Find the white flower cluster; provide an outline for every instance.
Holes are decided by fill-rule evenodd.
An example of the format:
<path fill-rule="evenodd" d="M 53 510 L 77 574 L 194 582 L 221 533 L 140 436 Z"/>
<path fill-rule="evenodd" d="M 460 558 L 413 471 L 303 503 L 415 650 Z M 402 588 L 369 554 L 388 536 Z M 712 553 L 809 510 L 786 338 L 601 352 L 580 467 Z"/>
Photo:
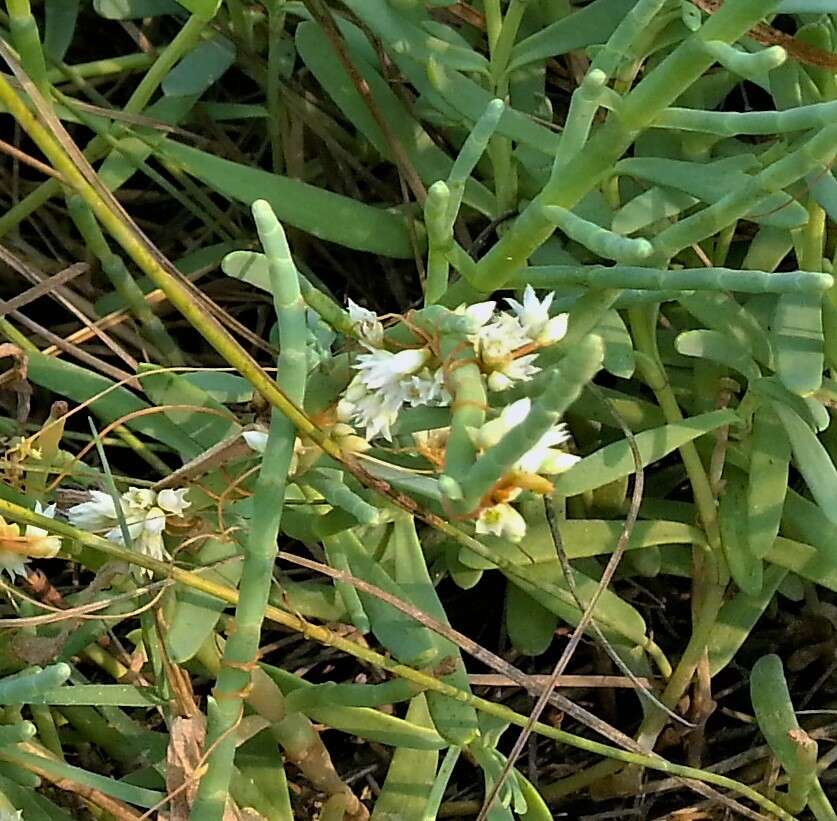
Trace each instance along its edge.
<path fill-rule="evenodd" d="M 563 313 L 550 318 L 549 310 L 555 294 L 550 292 L 541 302 L 531 286 L 527 284 L 522 303 L 512 298 L 505 299 L 513 311 L 495 313 L 496 302 L 479 303 L 465 310 L 465 314 L 479 323 L 469 338 L 484 372 L 489 390 L 502 391 L 512 386 L 515 382 L 528 381 L 541 369 L 534 364 L 540 348 L 553 344 L 563 338 L 567 331 L 568 315 Z"/>
<path fill-rule="evenodd" d="M 119 497 L 119 502 L 133 546 L 136 550 L 159 560 L 167 558 L 162 535 L 169 517 L 182 517 L 191 503 L 185 499 L 188 489 L 165 489 L 158 492 L 148 489 L 132 487 Z M 93 490 L 91 500 L 72 507 L 68 512 L 70 523 L 81 529 L 102 534 L 109 540 L 120 544 L 124 543 L 114 500 L 110 494 Z"/>
<path fill-rule="evenodd" d="M 384 339 L 383 327 L 376 314 L 355 304 L 349 300 L 349 315 L 368 353 L 359 355 L 353 367 L 357 372 L 347 387 L 337 407 L 338 422 L 364 428 L 367 441 L 381 436 L 391 442 L 392 428 L 402 407 L 443 406 L 450 404 L 451 398 L 444 384 L 444 375 L 441 367 L 432 370 L 426 366 L 434 354 L 427 348 L 412 348 L 393 353 L 380 347 Z"/>
<path fill-rule="evenodd" d="M 384 328 L 377 314 L 348 300 L 348 312 L 355 331 L 368 353 L 359 355 L 353 367 L 357 372 L 345 390 L 337 406 L 338 421 L 364 429 L 367 442 L 379 436 L 391 442 L 392 430 L 402 406 L 447 406 L 453 401 L 446 387 L 442 365 L 429 367 L 434 355 L 428 347 L 401 350 L 396 354 L 384 349 Z M 553 292 L 540 301 L 531 286 L 526 286 L 522 303 L 514 299 L 507 299 L 511 312 L 496 312 L 497 302 L 491 301 L 460 307 L 454 312 L 467 320 L 469 336 L 489 390 L 502 391 L 517 382 L 530 380 L 540 369 L 534 364 L 539 349 L 560 340 L 567 331 L 567 313 L 550 318 L 549 309 L 554 298 Z"/>
<path fill-rule="evenodd" d="M 565 424 L 559 423 L 546 432 L 531 449 L 524 454 L 514 466 L 511 480 L 502 485 L 502 500 L 482 509 L 476 524 L 476 533 L 481 534 L 491 534 L 518 543 L 526 533 L 525 518 L 509 503 L 519 496 L 525 483 L 524 477 L 513 474 L 521 474 L 533 477 L 552 476 L 565 472 L 578 461 L 579 457 L 566 452 L 559 447 L 567 442 L 571 436 Z M 531 409 L 531 402 L 527 397 L 508 405 L 497 418 L 486 423 L 478 429 L 472 428 L 467 431 L 477 451 L 487 450 L 495 445 L 512 429 L 521 423 L 528 415 Z"/>

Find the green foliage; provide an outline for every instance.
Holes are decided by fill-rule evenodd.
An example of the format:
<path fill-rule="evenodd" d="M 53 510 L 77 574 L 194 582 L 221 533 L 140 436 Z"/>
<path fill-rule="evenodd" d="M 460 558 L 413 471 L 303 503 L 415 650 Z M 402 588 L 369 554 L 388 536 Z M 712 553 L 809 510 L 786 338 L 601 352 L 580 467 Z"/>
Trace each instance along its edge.
<path fill-rule="evenodd" d="M 0 319 L 8 396 L 0 501 L 0 567 L 10 575 L 0 645 L 0 812 L 65 821 L 84 799 L 91 814 L 134 818 L 169 797 L 171 817 L 208 821 L 241 816 L 424 821 L 468 813 L 496 821 L 552 818 L 549 800 L 640 791 L 640 767 L 712 785 L 774 817 L 833 819 L 813 731 L 776 655 L 751 660 L 777 632 L 827 631 L 789 657 L 795 674 L 833 644 L 837 511 L 835 219 L 837 215 L 837 4 L 820 0 L 649 0 L 429 2 L 365 0 L 248 3 L 241 0 L 96 0 L 92 3 L 7 0 L 0 30 L 12 74 L 0 75 L 0 103 L 17 136 L 0 225 L 1 257 L 12 278 Z M 751 668 L 750 694 L 758 728 L 781 767 L 782 790 L 744 770 L 719 776 L 718 746 L 701 740 L 733 712 L 712 717 L 715 678 Z M 567 648 L 557 672 L 616 672 L 639 693 L 614 696 L 609 726 L 586 691 L 575 705 L 559 689 L 552 704 L 585 728 L 560 729 L 527 714 L 555 650 Z M 543 737 L 529 748 L 539 780 L 525 778 L 501 737 L 512 724 Z M 690 696 L 688 768 L 657 743 Z M 340 758 L 357 741 L 375 743 L 370 794 Z M 525 692 L 477 688 L 472 675 L 488 671 Z M 567 776 L 547 784 L 557 761 L 571 765 Z M 805 700 L 823 700 L 828 674 Z M 91 437 L 86 414 L 107 430 Z"/>

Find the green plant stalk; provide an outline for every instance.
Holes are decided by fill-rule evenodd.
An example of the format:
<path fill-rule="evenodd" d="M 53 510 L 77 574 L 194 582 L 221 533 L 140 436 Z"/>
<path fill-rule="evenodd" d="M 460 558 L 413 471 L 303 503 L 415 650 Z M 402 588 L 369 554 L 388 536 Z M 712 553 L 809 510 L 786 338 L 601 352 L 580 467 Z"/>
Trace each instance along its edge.
<path fill-rule="evenodd" d="M 710 54 L 715 57 L 720 65 L 743 78 L 752 80 L 764 75 L 783 64 L 787 58 L 787 52 L 780 46 L 771 46 L 752 53 L 742 51 L 728 44 L 715 41 L 707 41 L 704 46 Z"/>
<path fill-rule="evenodd" d="M 450 779 L 461 752 L 460 748 L 456 746 L 450 746 L 447 751 L 438 771 L 429 793 L 425 810 L 421 821 L 433 821 L 437 818 L 442 801 Z"/>
<path fill-rule="evenodd" d="M 58 733 L 50 707 L 46 705 L 40 705 L 32 704 L 28 706 L 33 720 L 38 730 L 38 735 L 44 746 L 60 759 L 64 759 L 63 751 Z"/>
<path fill-rule="evenodd" d="M 447 183 L 451 193 L 446 218 L 447 230 L 452 233 L 455 221 L 460 208 L 466 184 L 481 157 L 484 153 L 505 109 L 505 103 L 496 98 L 490 101 L 463 143 L 448 176 Z"/>
<path fill-rule="evenodd" d="M 603 355 L 603 346 L 600 337 L 590 335 L 578 343 L 561 361 L 557 369 L 553 371 L 543 392 L 533 404 L 525 419 L 505 434 L 499 442 L 481 455 L 460 482 L 464 495 L 464 504 L 474 508 L 479 501 L 514 465 L 531 448 L 555 425 L 570 405 L 577 399 L 585 385 L 591 381 L 601 366 Z"/>
<path fill-rule="evenodd" d="M 696 506 L 711 550 L 703 555 L 702 578 L 695 580 L 696 588 L 700 593 L 698 607 L 690 640 L 660 700 L 671 709 L 675 706 L 689 685 L 699 662 L 709 644 L 718 613 L 723 603 L 728 576 L 720 535 L 715 498 L 707 475 L 696 448 L 692 442 L 678 448 L 691 484 Z M 645 381 L 654 393 L 668 423 L 682 422 L 683 417 L 658 353 L 655 332 L 657 308 L 629 308 L 630 326 L 638 355 L 637 363 Z M 638 742 L 651 748 L 667 720 L 666 714 L 659 710 L 650 710 L 640 728 Z"/>
<path fill-rule="evenodd" d="M 398 663 L 387 657 L 318 625 L 312 624 L 293 614 L 268 604 L 265 610 L 265 617 L 319 643 L 332 647 L 397 676 L 413 682 L 423 690 L 431 690 L 471 705 L 488 714 L 521 727 L 526 726 L 528 718 L 502 705 L 467 693 L 424 672 Z M 0 497 L 0 514 L 20 523 L 32 524 L 78 542 L 85 547 L 120 561 L 146 568 L 161 579 L 168 579 L 236 605 L 241 597 L 235 589 L 174 565 L 125 548 L 94 534 L 80 530 L 65 522 L 51 519 Z M 690 778 L 733 790 L 785 821 L 795 821 L 788 813 L 754 789 L 718 774 L 671 763 L 663 759 L 619 749 L 537 722 L 532 729 L 543 736 L 567 745 L 628 764 L 643 766 L 672 775 Z"/>
<path fill-rule="evenodd" d="M 221 669 L 213 693 L 216 708 L 208 713 L 207 746 L 215 745 L 200 784 L 191 815 L 192 821 L 222 821 L 236 746 L 234 730 L 243 713 L 244 694 L 250 685 L 252 667 L 257 663 L 262 627 L 271 587 L 284 499 L 296 435 L 293 421 L 274 409 L 267 442 L 253 496 L 253 514 L 246 540 L 239 598 L 235 615 L 235 629 L 225 645 Z M 280 336 L 280 352 L 277 363 L 277 382 L 289 398 L 300 407 L 304 401 L 307 367 L 305 306 L 300 292 L 298 275 L 282 228 L 266 201 L 257 201 L 253 206 L 253 214 L 268 263 Z"/>
<path fill-rule="evenodd" d="M 656 16 L 666 4 L 667 0 L 641 0 L 628 11 L 601 50 L 595 57 L 590 68 L 603 71 L 608 78 L 616 74 L 621 64 L 632 59 L 636 45 L 652 27 Z"/>
<path fill-rule="evenodd" d="M 451 362 L 448 381 L 453 398 L 449 441 L 446 449 L 444 473 L 458 482 L 464 478 L 473 465 L 476 458 L 476 450 L 467 429 L 478 428 L 484 423 L 487 400 L 484 382 L 479 367 L 473 357 L 473 351 L 469 343 L 457 336 L 445 336 L 442 340 L 442 353 L 446 360 Z"/>
<path fill-rule="evenodd" d="M 642 130 L 651 125 L 655 117 L 678 97 L 711 66 L 713 59 L 702 47 L 703 40 L 735 41 L 744 34 L 775 6 L 777 0 L 727 0 L 720 9 L 708 18 L 701 29 L 681 44 L 625 97 L 617 117 L 612 116 L 594 133 L 583 152 L 566 165 L 562 165 L 542 190 L 525 209 L 515 223 L 477 264 L 476 271 L 470 282 L 450 289 L 445 300 L 446 304 L 456 305 L 474 291 L 487 293 L 503 286 L 514 270 L 523 266 L 527 257 L 553 233 L 553 225 L 543 212 L 544 205 L 557 205 L 570 209 L 606 176 Z"/>
<path fill-rule="evenodd" d="M 555 289 L 570 286 L 584 286 L 588 288 L 616 288 L 620 289 L 689 291 L 720 290 L 748 293 L 823 293 L 834 287 L 834 279 L 831 275 L 810 271 L 775 272 L 731 269 L 722 267 L 667 270 L 656 268 L 618 265 L 613 266 L 589 265 L 546 265 L 529 267 L 514 273 L 509 285 L 530 283 L 533 287 Z"/>
<path fill-rule="evenodd" d="M 512 153 L 512 145 L 511 140 L 504 136 L 495 133 L 489 141 L 487 152 L 492 164 L 494 181 L 494 192 L 496 199 L 496 217 L 514 209 L 517 195 L 517 169 Z"/>
<path fill-rule="evenodd" d="M 808 809 L 814 816 L 817 821 L 837 821 L 837 815 L 827 795 L 822 786 L 821 782 L 817 780 L 814 785 L 808 798 Z"/>
<path fill-rule="evenodd" d="M 486 24 L 486 30 L 489 48 L 489 52 L 493 53 L 497 43 L 502 28 L 503 18 L 501 8 L 500 0 L 485 0 L 483 5 Z"/>
<path fill-rule="evenodd" d="M 170 70 L 197 43 L 206 23 L 193 14 L 175 37 L 159 55 L 134 91 L 123 109 L 124 114 L 138 114 L 143 110 Z M 0 217 L 0 236 L 4 235 L 43 205 L 52 197 L 61 192 L 61 184 L 53 177 L 39 186 L 23 199 Z M 107 151 L 107 145 L 105 141 L 97 137 L 90 142 L 85 150 L 85 155 L 91 162 L 103 157 Z M 8 100 L 3 93 L 2 99 L 10 113 L 20 122 L 20 118 L 8 104 Z"/>
<path fill-rule="evenodd" d="M 247 18 L 247 13 L 241 0 L 227 0 L 226 5 L 228 10 L 231 27 L 236 36 L 244 45 L 248 51 L 253 51 L 252 34 L 252 27 Z"/>
<path fill-rule="evenodd" d="M 36 21 L 32 14 L 29 0 L 7 0 L 6 4 L 8 11 L 10 28 L 13 41 L 21 59 L 22 66 L 30 78 L 43 93 L 49 88 L 46 75 L 46 64 Z"/>
<path fill-rule="evenodd" d="M 571 211 L 559 206 L 544 206 L 545 216 L 567 236 L 592 251 L 598 256 L 615 260 L 627 264 L 638 263 L 651 257 L 654 249 L 650 242 L 644 238 L 633 238 L 622 236 L 579 217 Z"/>
<path fill-rule="evenodd" d="M 151 309 L 144 294 L 130 274 L 121 258 L 112 252 L 91 210 L 80 196 L 72 195 L 67 198 L 68 211 L 91 253 L 99 260 L 103 270 L 119 294 L 139 321 L 147 339 L 163 357 L 165 364 L 176 366 L 183 365 L 184 361 L 178 346 L 169 334 L 163 323 Z"/>
<path fill-rule="evenodd" d="M 594 116 L 598 110 L 599 104 L 608 77 L 601 69 L 591 68 L 571 97 L 569 109 L 559 145 L 552 167 L 557 168 L 564 164 L 581 150 L 588 139 Z"/>
<path fill-rule="evenodd" d="M 46 75 L 47 81 L 53 85 L 68 80 L 67 72 L 71 72 L 69 79 L 73 80 L 77 77 L 83 79 L 98 78 L 148 68 L 155 61 L 155 55 L 143 52 L 69 65 L 64 65 L 54 68 L 49 68 Z"/>
<path fill-rule="evenodd" d="M 766 192 L 780 191 L 810 173 L 829 167 L 837 150 L 837 123 L 818 131 L 798 149 L 776 161 L 756 175 L 751 181 L 726 195 L 719 201 L 682 220 L 659 233 L 654 239 L 655 259 L 659 263 L 672 257 L 682 249 L 706 239 L 747 214 L 753 208 L 753 203 L 764 197 Z"/>
<path fill-rule="evenodd" d="M 631 329 L 637 353 L 641 354 L 637 360 L 644 379 L 655 395 L 668 424 L 683 422 L 683 416 L 659 356 L 656 343 L 655 328 L 657 310 L 655 306 L 633 308 L 628 311 Z M 679 450 L 692 486 L 695 501 L 707 538 L 707 542 L 719 561 L 714 581 L 718 584 L 726 584 L 722 559 L 720 534 L 718 524 L 715 498 L 707 475 L 695 446 L 691 443 L 682 446 Z"/>
<path fill-rule="evenodd" d="M 742 135 L 784 134 L 796 131 L 813 130 L 833 124 L 837 118 L 837 100 L 800 106 L 779 111 L 749 112 L 726 112 L 672 107 L 665 109 L 658 114 L 653 123 L 653 127 L 666 128 L 712 134 L 727 137 Z"/>
<path fill-rule="evenodd" d="M 282 173 L 285 165 L 281 139 L 281 127 L 280 64 L 280 45 L 285 23 L 285 14 L 282 8 L 284 4 L 278 0 L 267 3 L 268 17 L 268 56 L 265 94 L 268 115 L 266 124 L 271 146 L 272 165 L 274 173 Z"/>
<path fill-rule="evenodd" d="M 787 775 L 787 792 L 782 802 L 791 812 L 798 813 L 804 809 L 811 791 L 817 780 L 817 742 L 800 728 L 790 695 L 781 660 L 778 656 L 771 654 L 760 657 L 752 667 L 750 678 L 750 697 L 759 729 Z"/>
<path fill-rule="evenodd" d="M 427 272 L 425 282 L 424 305 L 434 304 L 441 298 L 448 286 L 449 266 L 447 251 L 453 241 L 453 224 L 448 218 L 452 202 L 451 192 L 446 182 L 438 181 L 429 188 L 424 205 L 425 223 L 428 239 Z"/>
<path fill-rule="evenodd" d="M 811 272 L 821 272 L 823 262 L 823 254 L 826 238 L 826 213 L 818 203 L 810 197 L 806 205 L 808 212 L 808 221 L 797 233 L 793 232 L 794 242 L 800 269 Z"/>
<path fill-rule="evenodd" d="M 518 31 L 528 4 L 528 0 L 510 0 L 496 39 L 491 49 L 490 70 L 497 96 L 503 98 L 507 95 L 509 83 L 508 66 L 512 50 L 516 40 Z"/>

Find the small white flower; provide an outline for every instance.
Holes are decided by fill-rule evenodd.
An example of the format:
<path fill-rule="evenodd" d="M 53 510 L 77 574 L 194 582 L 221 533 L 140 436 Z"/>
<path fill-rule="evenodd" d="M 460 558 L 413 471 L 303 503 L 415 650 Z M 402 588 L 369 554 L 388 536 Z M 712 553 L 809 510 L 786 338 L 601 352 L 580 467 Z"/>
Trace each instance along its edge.
<path fill-rule="evenodd" d="M 165 528 L 167 515 L 165 511 L 159 507 L 153 507 L 148 510 L 140 523 L 141 525 L 138 535 L 132 536 L 134 548 L 139 552 L 161 561 L 167 559 L 167 554 L 163 540 L 163 532 Z"/>
<path fill-rule="evenodd" d="M 496 391 L 506 390 L 516 382 L 530 380 L 540 369 L 533 364 L 538 354 L 514 355 L 517 350 L 532 345 L 532 340 L 525 332 L 517 317 L 506 314 L 500 314 L 469 337 L 482 368 L 487 374 L 487 383 L 489 390 Z"/>
<path fill-rule="evenodd" d="M 384 332 L 383 326 L 375 313 L 348 299 L 348 309 L 349 317 L 355 330 L 363 342 L 375 348 L 379 348 L 383 344 Z"/>
<path fill-rule="evenodd" d="M 370 441 L 379 436 L 391 441 L 391 427 L 395 424 L 400 410 L 406 400 L 407 394 L 405 385 L 395 382 L 383 390 L 366 391 L 356 399 L 343 398 L 338 404 L 337 412 L 339 421 L 350 423 L 355 426 L 365 428 L 366 440 Z M 354 391 L 351 396 L 357 396 Z"/>
<path fill-rule="evenodd" d="M 524 518 L 514 507 L 506 503 L 499 503 L 481 511 L 476 524 L 476 533 L 493 535 L 507 539 L 512 542 L 520 542 L 526 534 L 526 523 Z"/>
<path fill-rule="evenodd" d="M 549 345 L 562 339 L 567 332 L 567 322 L 570 314 L 559 314 L 553 317 L 549 317 L 549 308 L 555 296 L 554 292 L 546 295 L 541 302 L 538 298 L 532 285 L 527 285 L 523 295 L 523 303 L 511 298 L 506 299 L 526 335 L 537 345 Z"/>
<path fill-rule="evenodd" d="M 155 504 L 156 495 L 153 490 L 146 488 L 140 488 L 132 487 L 122 495 L 122 499 L 129 507 L 146 508 L 150 507 Z"/>
<path fill-rule="evenodd" d="M 579 457 L 568 453 L 556 447 L 565 444 L 570 438 L 570 434 L 566 426 L 562 423 L 556 425 L 544 434 L 534 447 L 529 450 L 518 462 L 516 468 L 522 472 L 545 475 L 556 475 L 567 470 L 578 461 Z"/>
<path fill-rule="evenodd" d="M 249 431 L 244 431 L 242 435 L 247 445 L 256 453 L 263 454 L 266 446 L 268 436 L 267 432 L 259 430 L 247 430 Z"/>
<path fill-rule="evenodd" d="M 454 314 L 465 317 L 468 322 L 468 333 L 475 333 L 492 319 L 496 306 L 496 301 L 488 301 L 477 303 L 469 306 L 463 303 L 454 310 Z"/>
<path fill-rule="evenodd" d="M 190 507 L 191 503 L 185 498 L 188 491 L 185 487 L 180 489 L 165 489 L 160 491 L 157 495 L 156 504 L 168 514 L 182 517 L 186 508 Z"/>
<path fill-rule="evenodd" d="M 538 345 L 550 345 L 563 339 L 567 332 L 568 328 L 569 313 L 562 313 L 550 318 L 538 336 L 533 339 Z"/>
<path fill-rule="evenodd" d="M 505 390 L 517 382 L 531 380 L 541 369 L 533 363 L 537 358 L 537 354 L 528 354 L 508 361 L 499 366 L 488 376 L 487 383 L 489 390 L 496 392 Z"/>
<path fill-rule="evenodd" d="M 61 548 L 61 540 L 59 536 L 50 534 L 46 529 L 30 524 L 24 529 L 24 535 L 29 543 L 29 555 L 45 558 L 53 558 Z M 36 500 L 34 511 L 48 518 L 54 518 L 56 509 L 55 503 L 45 508 L 42 507 L 40 502 Z"/>
<path fill-rule="evenodd" d="M 117 517 L 114 501 L 110 494 L 100 491 L 90 490 L 91 500 L 71 507 L 68 512 L 69 521 L 74 526 L 85 531 L 97 533 L 111 529 Z"/>
<path fill-rule="evenodd" d="M 23 816 L 21 810 L 12 811 L 8 810 L 0 810 L 0 821 L 23 821 Z"/>
<path fill-rule="evenodd" d="M 531 409 L 531 399 L 524 398 L 512 403 L 504 408 L 499 417 L 483 424 L 479 429 L 471 428 L 467 431 L 475 447 L 480 451 L 489 449 L 498 443 L 506 433 L 519 424 L 527 417 Z"/>
<path fill-rule="evenodd" d="M 60 537 L 49 534 L 45 529 L 29 524 L 22 529 L 18 524 L 8 523 L 0 516 L 0 572 L 6 571 L 12 580 L 17 576 L 26 576 L 26 562 L 31 558 L 51 558 L 56 555 L 61 545 Z M 56 506 L 52 505 L 45 509 L 36 501 L 35 512 L 50 518 L 54 516 Z"/>
<path fill-rule="evenodd" d="M 538 472 L 543 475 L 558 475 L 567 471 L 579 461 L 581 457 L 561 450 L 553 449 L 548 449 L 547 455 L 541 463 Z"/>
<path fill-rule="evenodd" d="M 499 314 L 488 324 L 480 328 L 471 338 L 476 353 L 483 365 L 490 369 L 501 365 L 511 358 L 514 351 L 530 343 L 517 319 L 507 314 Z"/>
<path fill-rule="evenodd" d="M 541 329 L 549 319 L 549 308 L 554 298 L 554 293 L 549 293 L 542 302 L 538 299 L 534 288 L 528 283 L 525 289 L 522 303 L 512 298 L 507 298 L 506 301 L 510 306 L 527 335 L 533 336 L 532 331 Z"/>
<path fill-rule="evenodd" d="M 391 430 L 403 405 L 408 401 L 412 406 L 449 403 L 450 397 L 444 389 L 443 376 L 439 371 L 432 375 L 424 366 L 432 354 L 427 348 L 417 349 L 408 349 L 395 353 L 380 349 L 358 356 L 355 368 L 358 372 L 349 384 L 337 405 L 337 419 L 341 422 L 364 428 L 367 442 L 379 436 L 391 441 Z"/>
<path fill-rule="evenodd" d="M 384 350 L 376 350 L 366 354 L 359 355 L 355 367 L 358 371 L 362 382 L 368 389 L 376 390 L 386 387 L 418 372 L 432 355 L 428 349 L 421 349 L 407 349 L 394 353 Z"/>
<path fill-rule="evenodd" d="M 450 404 L 452 399 L 446 387 L 444 373 L 442 368 L 438 368 L 432 375 L 427 368 L 417 375 L 413 375 L 407 385 L 407 401 L 412 407 L 425 406 L 446 406 Z"/>

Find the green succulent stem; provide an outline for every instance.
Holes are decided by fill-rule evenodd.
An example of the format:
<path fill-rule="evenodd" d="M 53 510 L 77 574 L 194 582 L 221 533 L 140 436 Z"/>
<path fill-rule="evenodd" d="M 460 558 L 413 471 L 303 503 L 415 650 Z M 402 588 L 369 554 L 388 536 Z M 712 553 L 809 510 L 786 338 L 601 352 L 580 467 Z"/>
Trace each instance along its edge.
<path fill-rule="evenodd" d="M 445 299 L 446 304 L 457 304 L 471 294 L 489 292 L 503 286 L 514 270 L 522 267 L 532 252 L 552 235 L 554 224 L 548 217 L 543 206 L 555 205 L 571 210 L 587 192 L 600 183 L 641 132 L 653 123 L 656 116 L 673 102 L 709 68 L 715 59 L 703 49 L 703 42 L 713 40 L 731 43 L 743 35 L 776 5 L 776 0 L 727 0 L 720 9 L 709 17 L 699 31 L 687 38 L 631 91 L 625 96 L 617 116 L 612 115 L 591 137 L 585 151 L 557 168 L 549 181 L 525 209 L 512 226 L 480 261 L 470 282 L 452 287 Z"/>
<path fill-rule="evenodd" d="M 131 275 L 121 257 L 112 252 L 92 212 L 83 199 L 76 194 L 67 198 L 68 211 L 84 240 L 87 247 L 99 261 L 103 271 L 119 294 L 139 321 L 145 336 L 161 355 L 166 364 L 177 366 L 185 364 L 182 353 L 162 322 L 151 309 L 141 289 Z"/>
<path fill-rule="evenodd" d="M 219 821 L 223 818 L 236 744 L 234 730 L 243 713 L 244 694 L 250 685 L 252 668 L 257 662 L 263 621 L 273 580 L 273 568 L 277 550 L 277 540 L 296 435 L 292 421 L 275 409 L 252 501 L 253 513 L 244 546 L 244 561 L 235 616 L 235 629 L 225 645 L 221 668 L 213 693 L 216 708 L 208 713 L 207 743 L 212 749 L 191 815 L 192 821 Z M 268 263 L 280 335 L 280 352 L 277 364 L 277 383 L 297 406 L 303 405 L 307 372 L 305 305 L 300 292 L 298 275 L 282 228 L 266 201 L 257 201 L 253 206 L 253 214 Z"/>

